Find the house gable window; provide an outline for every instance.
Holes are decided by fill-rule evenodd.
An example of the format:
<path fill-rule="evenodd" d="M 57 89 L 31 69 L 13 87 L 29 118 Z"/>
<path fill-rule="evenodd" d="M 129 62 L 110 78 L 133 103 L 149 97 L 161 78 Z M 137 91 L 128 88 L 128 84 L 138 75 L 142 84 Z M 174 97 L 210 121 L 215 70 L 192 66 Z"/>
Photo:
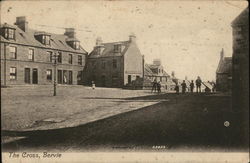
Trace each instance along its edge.
<path fill-rule="evenodd" d="M 15 29 L 13 28 L 3 28 L 3 35 L 5 39 L 14 40 L 15 40 Z"/>
<path fill-rule="evenodd" d="M 45 45 L 50 45 L 50 36 L 48 35 L 42 35 L 42 43 Z"/>
<path fill-rule="evenodd" d="M 114 46 L 114 52 L 118 52 L 117 53 L 121 52 L 121 44 L 117 44 L 115 45 Z"/>
<path fill-rule="evenodd" d="M 10 80 L 16 80 L 17 75 L 17 71 L 16 67 L 10 67 Z"/>
<path fill-rule="evenodd" d="M 106 62 L 104 61 L 102 61 L 102 67 L 101 65 L 102 69 L 104 69 L 106 68 Z"/>
<path fill-rule="evenodd" d="M 31 61 L 34 61 L 34 49 L 29 49 L 28 59 Z"/>
<path fill-rule="evenodd" d="M 17 48 L 13 46 L 11 46 L 9 47 L 10 53 L 10 59 L 17 59 Z"/>
<path fill-rule="evenodd" d="M 79 50 L 80 48 L 80 42 L 78 41 L 74 41 L 73 43 L 73 47 L 74 49 Z"/>

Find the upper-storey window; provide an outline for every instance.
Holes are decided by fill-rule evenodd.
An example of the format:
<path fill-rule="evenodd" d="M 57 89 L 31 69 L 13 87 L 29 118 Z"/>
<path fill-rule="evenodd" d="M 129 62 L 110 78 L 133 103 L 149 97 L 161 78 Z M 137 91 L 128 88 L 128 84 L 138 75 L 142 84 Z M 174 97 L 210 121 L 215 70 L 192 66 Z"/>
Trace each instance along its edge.
<path fill-rule="evenodd" d="M 10 58 L 13 59 L 17 59 L 17 48 L 13 46 L 11 46 L 9 47 L 10 53 Z"/>
<path fill-rule="evenodd" d="M 114 44 L 114 52 L 121 52 L 121 45 L 120 44 L 116 44 L 115 46 Z"/>
<path fill-rule="evenodd" d="M 73 43 L 73 47 L 74 49 L 79 50 L 80 48 L 80 42 L 78 41 L 74 41 Z"/>
<path fill-rule="evenodd" d="M 28 59 L 31 61 L 34 61 L 34 49 L 29 49 Z"/>
<path fill-rule="evenodd" d="M 48 35 L 42 35 L 42 43 L 46 45 L 50 45 L 50 36 Z"/>
<path fill-rule="evenodd" d="M 11 39 L 15 40 L 15 29 L 13 28 L 4 28 L 3 31 L 3 36 L 7 39 Z"/>

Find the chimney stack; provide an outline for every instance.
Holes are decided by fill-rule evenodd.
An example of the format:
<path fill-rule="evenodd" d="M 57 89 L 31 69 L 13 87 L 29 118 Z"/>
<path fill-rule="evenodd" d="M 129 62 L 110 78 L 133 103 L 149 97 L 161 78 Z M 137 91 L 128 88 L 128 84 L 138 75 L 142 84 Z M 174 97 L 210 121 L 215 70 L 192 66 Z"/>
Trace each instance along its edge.
<path fill-rule="evenodd" d="M 129 41 L 132 42 L 136 42 L 136 37 L 134 33 L 131 33 L 129 36 Z"/>
<path fill-rule="evenodd" d="M 26 21 L 26 17 L 24 16 L 20 16 L 22 17 L 16 17 L 16 21 L 15 26 L 16 24 L 19 28 L 25 32 L 28 30 L 28 22 Z"/>
<path fill-rule="evenodd" d="M 64 35 L 68 36 L 68 38 L 75 38 L 76 37 L 76 33 L 74 28 L 66 28 L 65 31 Z"/>
<path fill-rule="evenodd" d="M 103 42 L 102 43 L 102 38 L 100 37 L 99 36 L 96 40 L 96 46 L 101 46 Z"/>
<path fill-rule="evenodd" d="M 161 60 L 159 59 L 154 59 L 153 62 L 154 65 L 160 66 L 161 64 Z"/>

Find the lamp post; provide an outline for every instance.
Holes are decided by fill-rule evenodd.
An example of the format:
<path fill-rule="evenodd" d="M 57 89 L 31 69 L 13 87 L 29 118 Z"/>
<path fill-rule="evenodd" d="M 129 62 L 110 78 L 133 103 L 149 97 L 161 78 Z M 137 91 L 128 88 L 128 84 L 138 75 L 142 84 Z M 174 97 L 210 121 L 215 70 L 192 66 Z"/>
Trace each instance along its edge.
<path fill-rule="evenodd" d="M 57 80 L 56 81 L 57 75 L 57 66 L 56 68 L 57 64 L 58 54 L 56 51 L 53 56 L 54 64 L 54 92 L 53 96 L 56 96 L 56 92 Z"/>

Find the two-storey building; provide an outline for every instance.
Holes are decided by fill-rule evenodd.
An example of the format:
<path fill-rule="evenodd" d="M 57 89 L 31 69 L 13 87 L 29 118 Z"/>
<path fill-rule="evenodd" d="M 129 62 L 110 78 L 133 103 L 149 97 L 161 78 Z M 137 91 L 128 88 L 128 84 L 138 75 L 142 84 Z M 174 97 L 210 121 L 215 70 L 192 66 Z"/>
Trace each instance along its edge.
<path fill-rule="evenodd" d="M 103 43 L 101 38 L 97 38 L 96 45 L 93 50 L 88 56 L 88 60 L 85 71 L 85 84 L 90 85 L 93 80 L 97 86 L 106 87 L 123 87 L 135 80 L 143 77 L 143 60 L 144 62 L 143 56 L 140 51 L 136 43 L 136 35 L 130 35 L 128 41 L 123 41 L 107 43 Z"/>
<path fill-rule="evenodd" d="M 54 34 L 42 31 L 39 31 L 28 28 L 28 23 L 25 17 L 17 17 L 15 25 L 1 24 L 0 32 L 1 68 L 1 85 L 7 86 L 10 85 L 35 84 L 52 84 L 56 73 L 56 75 L 58 84 L 83 84 L 83 71 L 85 64 L 87 53 L 80 45 L 80 41 L 75 38 L 76 34 L 74 28 L 66 28 L 65 34 Z M 55 58 L 56 60 L 56 67 L 55 64 Z"/>

